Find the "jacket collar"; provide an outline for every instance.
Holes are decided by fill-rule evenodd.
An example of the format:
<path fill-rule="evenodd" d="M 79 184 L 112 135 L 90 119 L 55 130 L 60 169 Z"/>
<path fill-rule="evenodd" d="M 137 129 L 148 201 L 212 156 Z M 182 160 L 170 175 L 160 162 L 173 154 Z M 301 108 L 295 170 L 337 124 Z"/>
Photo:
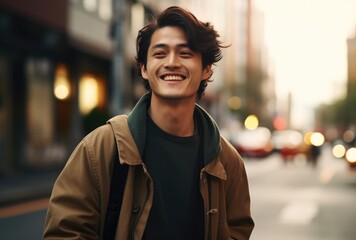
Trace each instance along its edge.
<path fill-rule="evenodd" d="M 200 136 L 204 142 L 203 150 L 204 154 L 204 164 L 205 166 L 214 160 L 220 151 L 221 150 L 220 141 L 220 135 L 219 130 L 216 123 L 206 111 L 197 104 L 196 105 L 194 113 L 201 125 L 202 129 L 203 136 Z M 151 95 L 150 91 L 141 98 L 133 109 L 128 116 L 128 124 L 133 138 L 135 142 L 140 155 L 142 156 L 144 151 L 147 131 L 147 111 L 150 104 Z"/>

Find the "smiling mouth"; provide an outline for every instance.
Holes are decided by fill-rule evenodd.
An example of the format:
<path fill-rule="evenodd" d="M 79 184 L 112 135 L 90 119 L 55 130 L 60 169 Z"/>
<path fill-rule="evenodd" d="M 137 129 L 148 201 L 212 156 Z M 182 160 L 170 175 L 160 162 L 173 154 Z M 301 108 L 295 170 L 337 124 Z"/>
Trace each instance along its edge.
<path fill-rule="evenodd" d="M 187 77 L 180 75 L 165 75 L 161 76 L 161 79 L 165 81 L 181 81 L 185 79 Z"/>

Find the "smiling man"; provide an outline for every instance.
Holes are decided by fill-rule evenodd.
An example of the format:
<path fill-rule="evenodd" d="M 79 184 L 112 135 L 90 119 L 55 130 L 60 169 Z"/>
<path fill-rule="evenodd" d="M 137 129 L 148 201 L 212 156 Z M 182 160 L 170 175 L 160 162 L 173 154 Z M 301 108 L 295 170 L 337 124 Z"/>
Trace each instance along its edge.
<path fill-rule="evenodd" d="M 204 23 L 195 18 L 190 12 L 178 7 L 170 7 L 164 11 L 138 33 L 136 59 L 148 93 L 142 97 L 128 116 L 122 115 L 110 119 L 107 124 L 93 131 L 78 145 L 56 182 L 50 201 L 46 221 L 44 239 L 144 239 L 148 240 L 175 239 L 179 240 L 232 239 L 245 240 L 249 238 L 254 226 L 250 211 L 250 199 L 247 179 L 243 161 L 234 148 L 221 136 L 214 120 L 195 102 L 202 97 L 212 74 L 212 65 L 221 59 L 221 45 L 218 34 L 209 23 Z M 118 200 L 113 200 L 119 210 L 111 215 L 112 193 L 109 186 L 115 186 L 118 182 L 124 186 Z M 114 176 L 123 169 L 127 169 L 127 175 Z"/>
<path fill-rule="evenodd" d="M 152 89 L 153 98 L 160 97 L 165 98 L 189 100 L 191 106 L 194 106 L 195 99 L 197 94 L 197 90 L 202 80 L 207 80 L 211 74 L 211 65 L 206 66 L 203 70 L 202 63 L 202 57 L 200 53 L 192 51 L 189 47 L 184 32 L 181 28 L 177 27 L 166 26 L 156 30 L 152 36 L 151 43 L 149 47 L 147 55 L 148 55 L 147 64 L 141 64 L 141 72 L 144 79 L 148 80 Z"/>

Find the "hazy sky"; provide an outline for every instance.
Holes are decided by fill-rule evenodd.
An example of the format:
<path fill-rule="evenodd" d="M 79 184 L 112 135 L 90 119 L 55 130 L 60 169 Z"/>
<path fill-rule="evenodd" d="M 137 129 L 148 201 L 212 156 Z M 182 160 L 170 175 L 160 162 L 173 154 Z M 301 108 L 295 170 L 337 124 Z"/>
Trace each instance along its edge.
<path fill-rule="evenodd" d="M 293 93 L 293 116 L 300 126 L 306 123 L 300 120 L 304 119 L 309 125 L 311 109 L 321 102 L 329 102 L 344 93 L 343 87 L 346 81 L 347 62 L 346 39 L 354 34 L 356 27 L 356 0 L 255 0 L 255 4 L 265 13 L 265 36 L 269 54 L 273 61 L 273 66 L 275 73 L 277 95 L 282 102 L 289 91 Z"/>

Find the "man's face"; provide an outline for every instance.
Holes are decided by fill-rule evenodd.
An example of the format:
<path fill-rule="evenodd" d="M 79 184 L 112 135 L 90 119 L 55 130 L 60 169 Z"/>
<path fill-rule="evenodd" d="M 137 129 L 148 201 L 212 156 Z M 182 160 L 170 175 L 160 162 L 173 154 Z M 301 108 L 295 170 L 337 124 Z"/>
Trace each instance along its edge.
<path fill-rule="evenodd" d="M 177 100 L 187 98 L 196 99 L 196 95 L 201 81 L 210 77 L 211 64 L 204 69 L 202 67 L 202 57 L 200 53 L 194 52 L 189 48 L 185 34 L 181 28 L 173 26 L 166 26 L 155 31 L 152 36 L 147 55 L 147 60 L 146 69 L 142 64 L 141 69 L 141 73 L 144 79 L 149 81 L 150 86 L 152 90 L 152 97 L 157 97 L 167 99 Z"/>

